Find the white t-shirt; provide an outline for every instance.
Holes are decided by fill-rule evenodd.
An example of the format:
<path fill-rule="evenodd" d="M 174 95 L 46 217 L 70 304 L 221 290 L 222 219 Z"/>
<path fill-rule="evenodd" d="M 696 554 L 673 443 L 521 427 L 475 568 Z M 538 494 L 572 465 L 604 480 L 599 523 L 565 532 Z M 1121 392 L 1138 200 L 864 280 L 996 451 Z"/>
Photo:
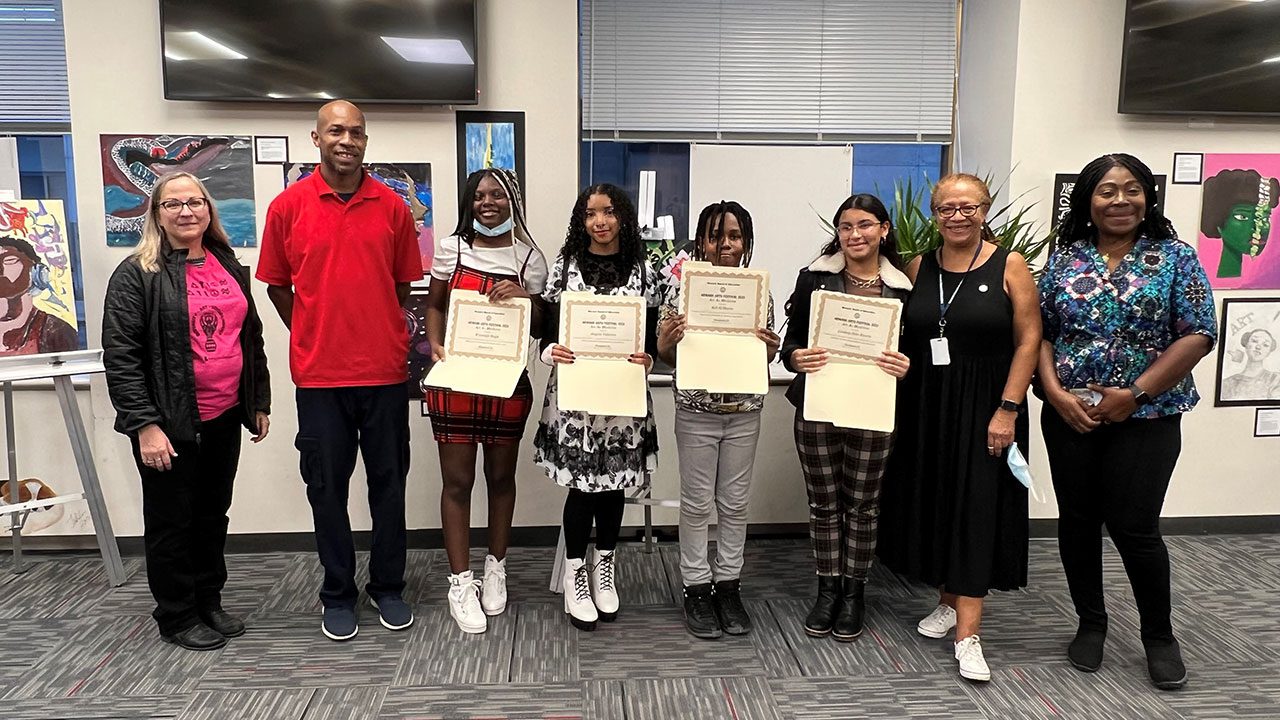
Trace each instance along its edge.
<path fill-rule="evenodd" d="M 461 251 L 461 264 L 474 270 L 492 274 L 522 276 L 525 289 L 532 295 L 541 293 L 546 285 L 548 274 L 547 262 L 541 252 L 523 240 L 515 239 L 511 246 L 496 248 L 475 247 L 467 244 L 457 236 L 451 235 L 437 240 L 431 271 L 432 278 L 448 282 L 458 261 L 458 255 Z"/>

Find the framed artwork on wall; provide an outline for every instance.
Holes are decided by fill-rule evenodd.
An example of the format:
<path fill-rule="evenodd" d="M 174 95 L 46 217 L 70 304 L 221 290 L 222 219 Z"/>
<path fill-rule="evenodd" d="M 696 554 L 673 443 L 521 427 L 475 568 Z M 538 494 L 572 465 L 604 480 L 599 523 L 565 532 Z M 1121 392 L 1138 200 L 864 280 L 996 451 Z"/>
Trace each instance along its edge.
<path fill-rule="evenodd" d="M 115 135 L 100 135 L 101 161 L 103 172 L 108 247 L 133 247 L 138 244 L 149 207 L 150 194 L 161 177 L 170 173 L 184 171 L 200 177 L 215 200 L 220 220 L 235 247 L 254 247 L 257 243 L 253 175 L 253 144 L 250 136 L 162 135 L 147 134 Z"/>
<path fill-rule="evenodd" d="M 520 181 L 521 191 L 527 202 L 528 190 L 524 166 L 524 147 L 525 129 L 524 112 L 459 111 L 456 115 L 457 151 L 458 155 L 458 186 L 460 195 L 470 173 L 488 167 L 495 167 L 513 170 Z"/>
<path fill-rule="evenodd" d="M 1272 241 L 1273 229 L 1280 221 L 1280 154 L 1226 154 L 1208 153 L 1203 156 L 1202 202 L 1197 250 L 1213 289 L 1280 289 L 1280 248 Z"/>
<path fill-rule="evenodd" d="M 1280 354 L 1277 350 L 1277 340 L 1280 336 L 1280 298 L 1224 298 L 1219 333 L 1215 406 L 1280 406 Z"/>

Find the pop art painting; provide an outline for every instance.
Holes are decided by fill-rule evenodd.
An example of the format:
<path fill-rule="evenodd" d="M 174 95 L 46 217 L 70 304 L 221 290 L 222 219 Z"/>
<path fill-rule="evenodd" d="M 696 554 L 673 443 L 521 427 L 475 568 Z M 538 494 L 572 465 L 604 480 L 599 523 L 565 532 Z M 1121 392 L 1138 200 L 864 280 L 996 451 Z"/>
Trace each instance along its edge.
<path fill-rule="evenodd" d="M 234 247 L 251 247 L 257 245 L 254 199 L 252 138 L 246 136 L 151 135 L 100 135 L 108 247 L 134 247 L 139 242 L 152 190 L 162 176 L 176 172 L 189 172 L 202 180 L 215 202 L 219 217 Z"/>
<path fill-rule="evenodd" d="M 63 204 L 61 200 L 21 200 L 0 202 L 0 356 L 39 354 L 79 350 L 75 297 L 72 276 L 72 259 L 66 228 Z"/>
<path fill-rule="evenodd" d="M 1280 243 L 1273 238 L 1280 216 L 1280 154 L 1206 154 L 1203 163 L 1203 190 L 1198 245 L 1198 255 L 1214 289 L 1280 289 Z"/>

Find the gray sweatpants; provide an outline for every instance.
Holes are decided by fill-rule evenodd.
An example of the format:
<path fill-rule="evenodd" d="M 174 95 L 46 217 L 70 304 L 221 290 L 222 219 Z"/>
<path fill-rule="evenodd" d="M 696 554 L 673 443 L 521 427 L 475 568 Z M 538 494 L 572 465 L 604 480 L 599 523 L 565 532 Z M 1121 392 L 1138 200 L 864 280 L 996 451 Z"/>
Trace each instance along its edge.
<path fill-rule="evenodd" d="M 680 534 L 682 579 L 685 586 L 736 579 L 741 572 L 746 534 L 750 486 L 761 420 L 759 412 L 720 414 L 695 412 L 676 405 L 675 424 L 681 481 Z M 713 505 L 716 511 L 718 532 L 714 567 L 708 562 L 708 526 Z"/>

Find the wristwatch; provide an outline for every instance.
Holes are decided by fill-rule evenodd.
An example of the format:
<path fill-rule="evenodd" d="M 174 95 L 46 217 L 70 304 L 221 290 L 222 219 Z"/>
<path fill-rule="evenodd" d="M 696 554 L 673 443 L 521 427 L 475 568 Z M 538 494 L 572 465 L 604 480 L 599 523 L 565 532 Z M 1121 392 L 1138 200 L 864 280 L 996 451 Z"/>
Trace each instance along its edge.
<path fill-rule="evenodd" d="M 1139 407 L 1149 404 L 1152 400 L 1148 393 L 1142 389 L 1137 384 L 1133 384 L 1127 389 L 1133 394 L 1135 403 Z"/>
<path fill-rule="evenodd" d="M 1016 403 L 1007 399 L 1002 399 L 999 406 L 999 409 L 1014 413 L 1019 413 L 1019 405 Z"/>

